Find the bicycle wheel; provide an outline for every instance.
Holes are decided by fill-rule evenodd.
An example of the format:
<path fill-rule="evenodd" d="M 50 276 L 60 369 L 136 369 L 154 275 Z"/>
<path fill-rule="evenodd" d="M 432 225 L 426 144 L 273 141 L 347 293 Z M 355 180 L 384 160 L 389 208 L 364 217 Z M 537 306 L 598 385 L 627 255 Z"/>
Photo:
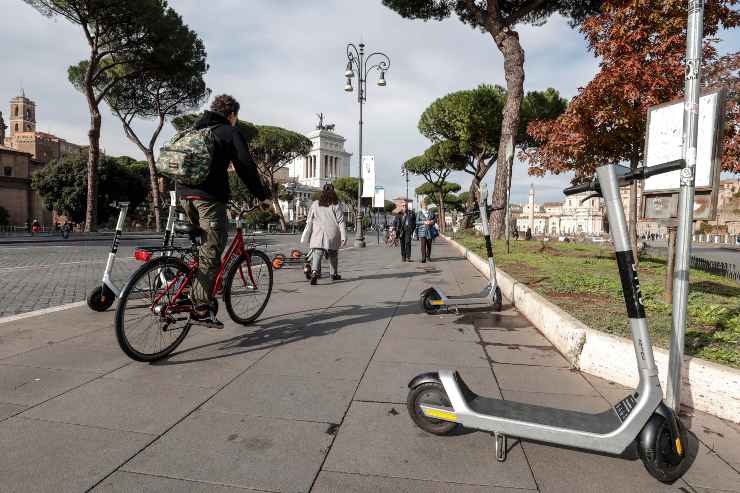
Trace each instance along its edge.
<path fill-rule="evenodd" d="M 189 315 L 192 305 L 187 299 L 183 299 L 183 303 L 173 303 L 176 294 L 183 282 L 187 282 L 188 268 L 180 259 L 164 256 L 147 262 L 135 271 L 122 291 L 116 311 L 115 324 L 117 338 L 119 345 L 125 354 L 136 361 L 151 362 L 163 358 L 174 350 L 182 341 L 190 330 Z M 162 279 L 171 279 L 166 284 Z"/>
<path fill-rule="evenodd" d="M 239 256 L 230 267 L 225 277 L 224 284 L 223 298 L 227 311 L 234 322 L 244 325 L 250 324 L 258 318 L 265 308 L 270 298 L 273 282 L 273 270 L 272 265 L 267 255 L 259 250 L 249 249 L 246 254 Z"/>

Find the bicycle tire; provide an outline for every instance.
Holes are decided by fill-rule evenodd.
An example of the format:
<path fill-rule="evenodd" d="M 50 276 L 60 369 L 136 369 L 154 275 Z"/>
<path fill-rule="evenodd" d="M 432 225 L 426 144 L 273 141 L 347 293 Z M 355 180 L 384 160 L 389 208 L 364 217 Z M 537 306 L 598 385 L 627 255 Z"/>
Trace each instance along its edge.
<path fill-rule="evenodd" d="M 249 249 L 246 256 L 245 254 L 240 255 L 231 265 L 224 280 L 223 300 L 230 318 L 235 322 L 242 325 L 247 325 L 252 323 L 261 315 L 268 303 L 270 298 L 273 285 L 273 269 L 272 264 L 268 256 L 261 251 L 254 249 Z M 233 302 L 233 285 L 236 274 L 239 272 L 242 264 L 247 261 L 247 255 L 254 259 L 259 259 L 266 272 L 260 272 L 260 279 L 264 273 L 267 277 L 266 295 L 264 299 L 254 311 L 249 311 L 245 314 L 237 314 Z M 256 276 L 253 269 L 252 276 Z M 259 284 L 259 280 L 255 279 L 255 282 Z M 243 270 L 240 279 L 243 279 Z M 252 265 L 257 264 L 253 260 Z"/>
<path fill-rule="evenodd" d="M 133 360 L 143 362 L 152 362 L 164 358 L 174 350 L 184 340 L 190 329 L 190 324 L 186 323 L 174 340 L 168 344 L 164 348 L 154 352 L 144 352 L 136 348 L 127 334 L 125 320 L 126 310 L 129 305 L 131 295 L 141 279 L 149 273 L 157 269 L 170 268 L 184 275 L 188 275 L 189 269 L 179 258 L 164 256 L 150 260 L 137 269 L 127 282 L 121 293 L 115 316 L 115 330 L 118 343 L 123 352 Z M 159 272 L 154 277 L 156 286 L 154 289 L 160 289 L 161 284 Z M 156 329 L 163 333 L 163 328 L 160 324 Z M 158 317 L 153 311 L 151 317 Z M 146 306 L 144 310 L 150 310 Z"/>

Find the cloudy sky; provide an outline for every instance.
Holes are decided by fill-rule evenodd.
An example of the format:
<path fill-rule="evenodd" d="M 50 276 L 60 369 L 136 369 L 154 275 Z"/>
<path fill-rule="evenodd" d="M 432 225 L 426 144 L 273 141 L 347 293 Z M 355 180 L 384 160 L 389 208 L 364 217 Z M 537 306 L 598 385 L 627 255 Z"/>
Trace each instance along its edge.
<path fill-rule="evenodd" d="M 364 152 L 375 155 L 377 184 L 386 186 L 386 197 L 396 197 L 405 191 L 399 168 L 406 159 L 421 152 L 430 144 L 416 129 L 419 116 L 433 100 L 448 93 L 486 83 L 504 84 L 503 59 L 488 35 L 472 30 L 454 18 L 441 22 L 407 21 L 382 5 L 381 0 L 211 0 L 206 4 L 199 0 L 170 0 L 170 5 L 181 14 L 185 22 L 201 36 L 207 48 L 210 69 L 206 80 L 215 93 L 232 93 L 243 104 L 240 117 L 256 123 L 278 125 L 307 134 L 316 125 L 316 113 L 323 112 L 327 123 L 336 123 L 336 131 L 347 138 L 346 149 L 352 153 L 352 173 L 357 173 L 357 125 L 359 110 L 355 95 L 343 92 L 346 43 L 364 41 L 370 51 L 384 51 L 391 59 L 387 87 L 369 86 L 365 115 Z M 62 19 L 47 19 L 20 0 L 0 0 L 0 109 L 8 120 L 9 100 L 19 93 L 21 85 L 37 105 L 38 128 L 77 143 L 87 143 L 88 112 L 83 98 L 66 80 L 66 68 L 86 57 L 87 47 L 80 29 Z M 586 51 L 583 37 L 561 18 L 553 16 L 543 27 L 522 26 L 519 31 L 525 53 L 526 91 L 555 87 L 564 97 L 570 98 L 596 74 L 598 61 Z M 567 186 L 568 176 L 528 177 L 525 166 L 516 163 L 513 181 L 513 201 L 525 202 L 530 183 L 534 183 L 538 201 L 560 200 L 562 187 Z M 142 159 L 137 148 L 126 139 L 117 120 L 105 110 L 101 145 L 112 155 L 126 154 Z M 740 36 L 736 33 L 724 33 L 724 49 L 738 49 Z M 466 188 L 470 180 L 462 173 L 452 178 Z M 137 127 L 144 135 L 151 130 L 152 125 L 144 122 Z M 412 189 L 424 181 L 412 177 Z M 168 126 L 162 138 L 170 137 L 172 129 Z M 486 180 L 493 181 L 493 169 Z"/>

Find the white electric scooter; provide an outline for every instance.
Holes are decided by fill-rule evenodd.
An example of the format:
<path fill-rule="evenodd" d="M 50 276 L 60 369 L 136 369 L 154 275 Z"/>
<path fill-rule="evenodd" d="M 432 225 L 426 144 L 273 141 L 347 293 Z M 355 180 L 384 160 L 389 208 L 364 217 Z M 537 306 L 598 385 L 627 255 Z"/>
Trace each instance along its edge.
<path fill-rule="evenodd" d="M 496 456 L 499 461 L 506 460 L 507 436 L 544 443 L 609 454 L 622 454 L 631 444 L 636 443 L 639 456 L 649 473 L 660 481 L 670 483 L 681 477 L 692 464 L 686 450 L 686 432 L 672 409 L 665 404 L 652 349 L 638 278 L 634 263 L 625 216 L 618 187 L 651 176 L 684 168 L 684 160 L 679 160 L 631 172 L 629 168 L 611 164 L 598 167 L 596 176 L 589 184 L 570 187 L 563 192 L 567 195 L 588 192 L 605 200 L 639 373 L 639 386 L 613 407 L 601 413 L 593 414 L 481 396 L 471 390 L 457 371 L 445 370 L 418 375 L 410 382 L 407 407 L 413 422 L 423 430 L 438 435 L 449 435 L 461 427 L 491 432 L 495 435 Z"/>
<path fill-rule="evenodd" d="M 102 279 L 102 283 L 89 293 L 86 301 L 89 308 L 95 311 L 103 312 L 112 306 L 116 298 L 120 296 L 121 290 L 111 279 L 111 274 L 117 253 L 129 205 L 131 205 L 127 202 L 119 202 L 114 205 L 120 209 L 113 242 L 103 274 Z M 169 246 L 174 238 L 174 228 L 175 224 L 177 203 L 175 191 L 170 191 L 170 201 L 167 222 L 163 238 L 163 247 Z"/>
<path fill-rule="evenodd" d="M 492 209 L 487 204 L 487 187 L 486 183 L 480 183 L 480 189 L 479 212 L 474 214 L 480 214 L 482 231 L 485 239 L 490 276 L 489 284 L 479 293 L 471 295 L 453 296 L 448 296 L 438 287 L 430 287 L 422 292 L 420 301 L 423 310 L 429 314 L 436 314 L 442 307 L 446 308 L 475 305 L 484 305 L 491 306 L 496 313 L 502 310 L 502 296 L 501 291 L 497 284 L 495 265 L 488 218 Z"/>

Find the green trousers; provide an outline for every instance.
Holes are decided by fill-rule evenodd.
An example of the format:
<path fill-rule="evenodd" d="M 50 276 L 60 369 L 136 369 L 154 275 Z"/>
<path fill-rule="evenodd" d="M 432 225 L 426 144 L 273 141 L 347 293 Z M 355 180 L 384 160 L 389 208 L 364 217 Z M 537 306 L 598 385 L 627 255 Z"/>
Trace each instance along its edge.
<path fill-rule="evenodd" d="M 206 305 L 210 302 L 212 287 L 219 270 L 221 262 L 221 257 L 227 241 L 227 226 L 226 207 L 224 202 L 200 200 L 192 200 L 186 199 L 181 202 L 186 215 L 192 224 L 197 225 L 203 230 L 202 241 L 199 251 L 199 267 L 191 291 L 191 299 L 196 307 Z"/>

